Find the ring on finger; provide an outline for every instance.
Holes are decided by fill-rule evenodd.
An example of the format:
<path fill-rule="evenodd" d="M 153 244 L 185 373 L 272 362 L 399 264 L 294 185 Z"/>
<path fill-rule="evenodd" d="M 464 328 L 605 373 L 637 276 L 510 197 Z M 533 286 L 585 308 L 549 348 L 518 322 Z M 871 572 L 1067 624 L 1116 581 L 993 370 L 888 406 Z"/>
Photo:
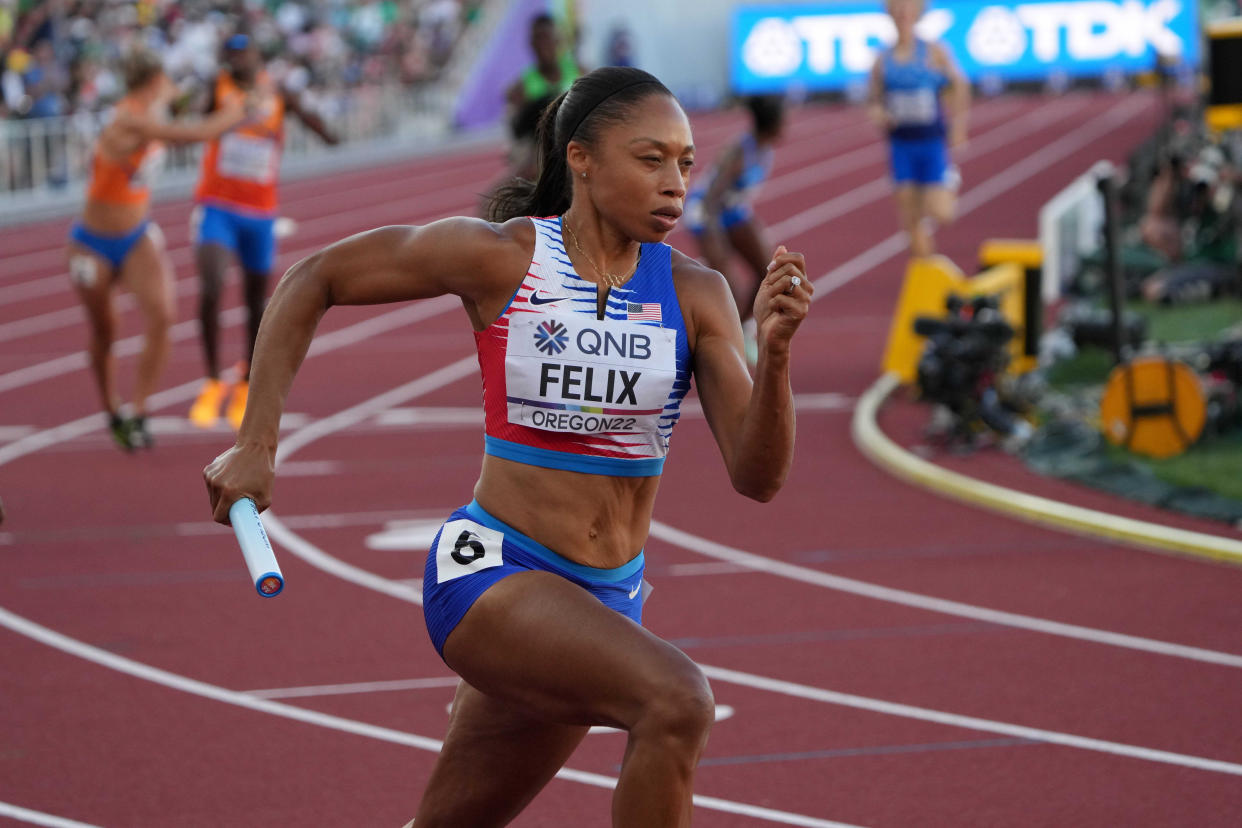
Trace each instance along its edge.
<path fill-rule="evenodd" d="M 784 292 L 787 294 L 792 294 L 795 288 L 796 288 L 800 285 L 802 281 L 800 277 L 795 275 L 791 277 L 790 285 Z"/>

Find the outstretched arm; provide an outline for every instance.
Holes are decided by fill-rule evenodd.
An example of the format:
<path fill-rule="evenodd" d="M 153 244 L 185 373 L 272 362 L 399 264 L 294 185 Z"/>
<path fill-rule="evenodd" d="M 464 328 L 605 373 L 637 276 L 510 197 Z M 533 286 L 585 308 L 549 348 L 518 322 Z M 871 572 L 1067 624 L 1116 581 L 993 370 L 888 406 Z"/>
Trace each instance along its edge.
<path fill-rule="evenodd" d="M 126 113 L 119 116 L 124 127 L 146 140 L 160 140 L 175 143 L 188 143 L 214 139 L 243 121 L 246 116 L 244 105 L 240 99 L 235 99 L 200 120 L 187 120 L 161 121 L 149 116 Z"/>
<path fill-rule="evenodd" d="M 326 143 L 330 145 L 338 145 L 340 138 L 331 130 L 317 113 L 305 107 L 298 95 L 286 90 L 284 93 L 285 105 L 287 109 L 295 114 L 304 124 L 314 132 Z"/>
<path fill-rule="evenodd" d="M 949 125 L 949 142 L 951 147 L 960 147 L 966 143 L 968 132 L 968 115 L 971 99 L 971 90 L 969 82 L 963 74 L 949 49 L 942 44 L 937 43 L 932 46 L 933 57 L 947 77 L 949 82 L 946 94 Z"/>
<path fill-rule="evenodd" d="M 270 505 L 279 422 L 287 395 L 322 315 L 333 305 L 389 303 L 449 294 L 459 295 L 473 319 L 499 309 L 523 271 L 530 252 L 511 232 L 513 223 L 498 226 L 474 219 L 447 219 L 422 227 L 398 226 L 380 228 L 346 238 L 295 264 L 281 279 L 262 318 L 251 367 L 249 399 L 235 445 L 212 462 L 204 471 L 215 521 L 228 524 L 228 508 L 239 497 L 250 496 L 261 510 Z"/>
<path fill-rule="evenodd" d="M 868 91 L 867 112 L 870 119 L 877 127 L 887 132 L 892 129 L 893 125 L 892 119 L 884 102 L 884 85 L 883 58 L 877 57 L 869 75 L 868 84 Z"/>
<path fill-rule="evenodd" d="M 790 253 L 782 246 L 777 248 L 755 301 L 754 312 L 760 351 L 753 381 L 746 369 L 740 325 L 726 282 L 712 271 L 696 274 L 687 290 L 694 328 L 695 374 L 700 400 L 727 467 L 732 484 L 739 493 L 760 501 L 770 501 L 783 485 L 792 461 L 795 429 L 794 409 L 789 377 L 792 337 L 809 309 L 812 287 L 807 279 L 802 254 Z"/>

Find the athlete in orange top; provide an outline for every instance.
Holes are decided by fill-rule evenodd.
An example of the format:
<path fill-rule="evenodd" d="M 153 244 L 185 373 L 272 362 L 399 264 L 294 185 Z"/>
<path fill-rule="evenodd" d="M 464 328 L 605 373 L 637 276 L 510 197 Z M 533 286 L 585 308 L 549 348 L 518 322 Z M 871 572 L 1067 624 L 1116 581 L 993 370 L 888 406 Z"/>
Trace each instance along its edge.
<path fill-rule="evenodd" d="M 117 105 L 114 119 L 103 129 L 96 142 L 84 210 L 71 229 L 68 250 L 69 271 L 74 287 L 85 307 L 90 327 L 89 349 L 91 365 L 115 441 L 126 450 L 151 444 L 145 421 L 145 400 L 153 389 L 168 350 L 167 330 L 175 311 L 173 274 L 158 226 L 149 219 L 150 181 L 163 160 L 163 142 L 190 142 L 210 139 L 242 121 L 245 112 L 242 99 L 233 102 L 197 124 L 163 120 L 175 90 L 156 54 L 141 49 L 126 57 L 124 71 L 128 92 Z M 119 280 L 133 293 L 146 321 L 145 341 L 138 365 L 130 419 L 122 416 L 115 384 L 111 346 L 114 337 L 115 313 L 112 302 L 113 288 Z"/>
<path fill-rule="evenodd" d="M 257 117 L 208 144 L 195 197 L 201 215 L 196 234 L 196 256 L 201 283 L 199 313 L 207 374 L 207 379 L 188 416 L 193 424 L 206 428 L 216 424 L 228 388 L 220 380 L 218 352 L 218 316 L 221 285 L 232 255 L 242 266 L 244 295 L 248 311 L 248 339 L 245 366 L 228 402 L 227 416 L 235 428 L 240 424 L 248 393 L 248 366 L 266 300 L 267 287 L 275 253 L 274 227 L 277 208 L 277 180 L 286 112 L 292 112 L 329 145 L 338 141 L 317 115 L 301 106 L 297 96 L 277 87 L 262 68 L 261 58 L 246 34 L 237 34 L 225 41 L 224 59 L 228 67 L 218 75 L 213 92 L 213 108 L 251 93 L 257 100 Z"/>

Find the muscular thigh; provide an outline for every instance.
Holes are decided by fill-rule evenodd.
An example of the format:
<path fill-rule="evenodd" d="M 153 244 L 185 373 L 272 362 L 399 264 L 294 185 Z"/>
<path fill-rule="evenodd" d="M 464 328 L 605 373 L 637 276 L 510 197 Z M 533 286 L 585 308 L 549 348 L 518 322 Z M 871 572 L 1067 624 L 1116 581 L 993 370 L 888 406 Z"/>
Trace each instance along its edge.
<path fill-rule="evenodd" d="M 635 722 L 645 702 L 670 681 L 701 681 L 701 673 L 686 655 L 606 605 L 582 588 L 551 572 L 525 571 L 501 579 L 480 596 L 446 640 L 443 651 L 446 663 L 476 689 L 507 704 L 515 705 L 544 720 L 573 725 L 606 724 L 626 728 Z"/>
<path fill-rule="evenodd" d="M 107 315 L 110 309 L 110 297 L 112 285 L 115 274 L 110 262 L 106 259 L 85 246 L 71 242 L 68 247 L 67 258 L 70 281 L 91 317 L 96 318 Z"/>
<path fill-rule="evenodd" d="M 175 289 L 171 271 L 164 253 L 163 237 L 158 227 L 152 222 L 143 238 L 139 240 L 126 259 L 120 273 L 121 282 L 133 293 L 143 311 L 161 310 L 170 316 L 174 313 Z"/>

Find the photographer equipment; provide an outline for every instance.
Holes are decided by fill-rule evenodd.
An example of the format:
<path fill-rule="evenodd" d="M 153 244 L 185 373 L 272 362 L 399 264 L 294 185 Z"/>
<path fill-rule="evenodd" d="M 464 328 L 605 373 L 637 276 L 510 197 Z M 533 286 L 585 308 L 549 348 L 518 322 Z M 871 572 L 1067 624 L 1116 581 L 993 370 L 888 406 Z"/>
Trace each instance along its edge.
<path fill-rule="evenodd" d="M 1206 421 L 1207 407 L 1202 383 L 1193 370 L 1183 362 L 1160 356 L 1145 356 L 1120 365 L 1111 372 L 1100 403 L 1100 425 L 1105 436 L 1112 444 L 1123 446 L 1133 452 L 1156 458 L 1165 458 L 1184 452 L 1202 433 Z"/>
<path fill-rule="evenodd" d="M 1120 257 L 1120 222 L 1116 176 L 1112 165 L 1107 162 L 1100 162 L 1093 168 L 1104 205 L 1104 231 L 1106 271 L 1108 278 L 1110 308 L 1112 315 L 1111 344 L 1114 360 L 1118 364 L 1124 361 L 1127 352 L 1123 319 L 1123 309 L 1125 297 L 1125 286 Z"/>
<path fill-rule="evenodd" d="M 1029 434 L 1029 426 L 1019 418 L 998 389 L 997 379 L 1009 360 L 1007 345 L 1015 336 L 1015 330 L 999 311 L 996 298 L 991 296 L 977 296 L 969 304 L 957 294 L 950 294 L 946 301 L 947 315 L 943 317 L 919 316 L 913 322 L 914 333 L 928 338 L 917 366 L 917 386 L 923 399 L 941 405 L 954 415 L 949 437 L 970 441 L 978 431 L 988 428 L 1006 437 Z"/>

